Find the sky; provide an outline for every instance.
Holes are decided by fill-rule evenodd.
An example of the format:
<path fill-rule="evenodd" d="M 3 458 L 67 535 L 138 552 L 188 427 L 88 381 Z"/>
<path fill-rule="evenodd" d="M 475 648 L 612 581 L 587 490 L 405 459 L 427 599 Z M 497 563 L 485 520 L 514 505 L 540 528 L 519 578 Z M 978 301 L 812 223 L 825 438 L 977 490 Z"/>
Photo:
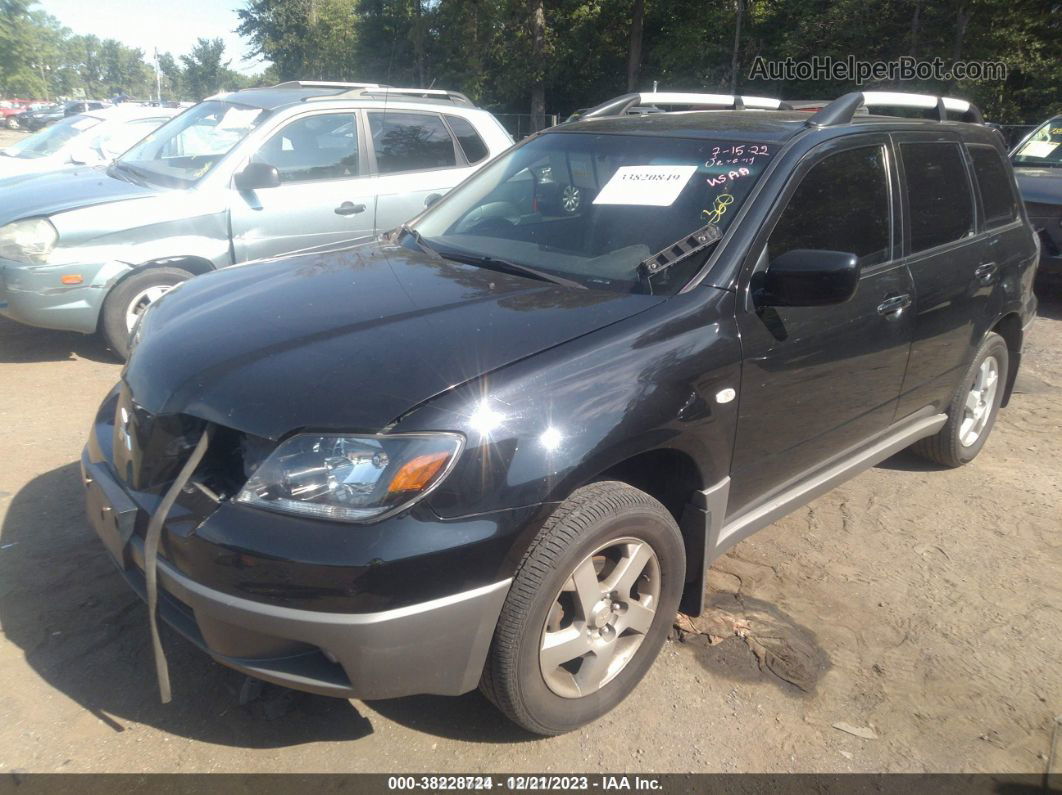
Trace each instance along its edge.
<path fill-rule="evenodd" d="M 53 16 L 76 34 L 93 34 L 101 38 L 113 38 L 128 46 L 142 49 L 149 62 L 156 45 L 160 52 L 170 52 L 176 57 L 189 52 L 198 38 L 222 38 L 226 45 L 226 57 L 231 59 L 230 68 L 247 75 L 260 71 L 266 65 L 258 60 L 245 60 L 248 54 L 248 44 L 234 32 L 239 21 L 235 10 L 245 5 L 244 0 L 39 0 L 35 7 Z"/>

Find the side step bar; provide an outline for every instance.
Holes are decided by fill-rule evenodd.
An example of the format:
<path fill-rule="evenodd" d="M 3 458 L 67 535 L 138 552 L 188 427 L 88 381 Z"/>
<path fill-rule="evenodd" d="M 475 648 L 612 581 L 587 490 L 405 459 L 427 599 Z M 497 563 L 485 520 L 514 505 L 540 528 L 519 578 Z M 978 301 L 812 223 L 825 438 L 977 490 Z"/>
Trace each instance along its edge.
<path fill-rule="evenodd" d="M 684 531 L 691 529 L 686 522 L 698 519 L 704 522 L 704 545 L 700 577 L 693 575 L 688 582 L 682 605 L 683 611 L 698 614 L 703 608 L 704 579 L 707 567 L 735 544 L 858 474 L 922 439 L 938 432 L 947 421 L 947 416 L 941 413 L 910 420 L 884 435 L 871 445 L 841 456 L 834 462 L 809 474 L 765 503 L 724 523 L 730 483 L 728 476 L 704 491 L 696 492 L 683 518 Z M 694 565 L 695 557 L 689 555 L 690 563 Z"/>

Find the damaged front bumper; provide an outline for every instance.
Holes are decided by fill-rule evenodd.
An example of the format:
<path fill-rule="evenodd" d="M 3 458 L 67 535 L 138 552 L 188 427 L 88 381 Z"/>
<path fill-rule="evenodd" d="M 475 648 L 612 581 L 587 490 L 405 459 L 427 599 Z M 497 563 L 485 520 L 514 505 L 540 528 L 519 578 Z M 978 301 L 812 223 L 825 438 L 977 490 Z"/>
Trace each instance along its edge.
<path fill-rule="evenodd" d="M 262 680 L 319 694 L 348 698 L 374 699 L 426 693 L 456 696 L 477 687 L 495 626 L 511 580 L 504 579 L 429 600 L 373 612 L 339 612 L 310 610 L 253 600 L 205 585 L 181 572 L 170 560 L 158 559 L 158 614 L 164 621 L 221 663 Z M 80 460 L 89 519 L 129 585 L 146 600 L 144 541 L 134 530 L 154 508 L 144 504 L 143 494 L 128 492 L 116 478 L 106 458 L 101 458 L 95 432 Z"/>

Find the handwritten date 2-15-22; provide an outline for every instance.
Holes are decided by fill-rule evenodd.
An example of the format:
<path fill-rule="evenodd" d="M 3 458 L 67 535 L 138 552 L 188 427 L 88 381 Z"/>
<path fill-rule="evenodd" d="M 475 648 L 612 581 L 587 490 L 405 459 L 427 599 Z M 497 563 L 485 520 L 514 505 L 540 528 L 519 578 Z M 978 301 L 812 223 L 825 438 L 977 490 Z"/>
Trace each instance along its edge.
<path fill-rule="evenodd" d="M 714 146 L 710 159 L 705 162 L 705 167 L 710 168 L 714 166 L 729 165 L 739 163 L 754 164 L 757 157 L 770 155 L 769 148 L 767 144 L 736 144 L 728 147 Z"/>

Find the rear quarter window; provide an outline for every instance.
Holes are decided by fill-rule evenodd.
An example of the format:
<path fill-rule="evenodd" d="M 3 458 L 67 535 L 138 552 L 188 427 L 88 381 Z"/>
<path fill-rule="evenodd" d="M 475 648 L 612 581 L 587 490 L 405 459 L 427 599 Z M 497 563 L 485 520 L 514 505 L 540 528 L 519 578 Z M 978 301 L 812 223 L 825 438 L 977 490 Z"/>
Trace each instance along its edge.
<path fill-rule="evenodd" d="M 1010 176 L 1001 154 L 994 147 L 982 145 L 969 145 L 969 149 L 985 216 L 985 227 L 992 228 L 1007 224 L 1017 218 L 1018 210 Z"/>
<path fill-rule="evenodd" d="M 488 148 L 471 123 L 466 119 L 461 117 L 448 115 L 446 119 L 458 141 L 468 163 L 473 164 L 480 162 L 486 158 L 489 153 Z"/>
<path fill-rule="evenodd" d="M 905 187 L 910 217 L 910 232 L 911 254 L 963 239 L 974 232 L 973 199 L 960 145 L 948 142 L 910 142 L 900 144 L 905 176 Z"/>

